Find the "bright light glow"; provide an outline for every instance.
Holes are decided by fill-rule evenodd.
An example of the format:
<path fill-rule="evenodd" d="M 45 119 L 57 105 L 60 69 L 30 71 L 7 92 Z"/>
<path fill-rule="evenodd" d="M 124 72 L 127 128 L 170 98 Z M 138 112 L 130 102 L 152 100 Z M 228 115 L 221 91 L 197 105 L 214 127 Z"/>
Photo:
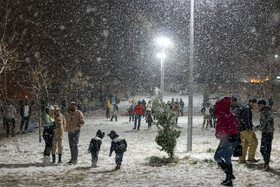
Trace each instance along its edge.
<path fill-rule="evenodd" d="M 278 58 L 278 55 L 276 53 L 275 58 Z"/>
<path fill-rule="evenodd" d="M 165 53 L 160 53 L 156 55 L 158 56 L 157 57 L 161 59 L 163 59 L 167 57 Z"/>
<path fill-rule="evenodd" d="M 262 83 L 266 81 L 269 81 L 269 79 L 267 78 L 263 80 L 259 79 L 251 79 L 251 83 Z"/>
<path fill-rule="evenodd" d="M 156 40 L 159 45 L 163 47 L 167 47 L 172 45 L 171 41 L 167 38 L 165 37 L 158 37 Z"/>

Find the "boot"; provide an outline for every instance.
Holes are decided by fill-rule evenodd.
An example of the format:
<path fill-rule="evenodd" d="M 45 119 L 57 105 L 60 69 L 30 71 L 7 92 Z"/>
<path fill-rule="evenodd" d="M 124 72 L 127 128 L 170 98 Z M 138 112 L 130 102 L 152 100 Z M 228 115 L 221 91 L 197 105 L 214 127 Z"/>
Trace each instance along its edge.
<path fill-rule="evenodd" d="M 120 169 L 120 165 L 117 165 L 115 169 L 115 170 L 119 170 Z"/>
<path fill-rule="evenodd" d="M 222 160 L 221 162 L 217 162 L 217 163 L 221 168 L 224 172 L 227 166 L 226 163 Z"/>
<path fill-rule="evenodd" d="M 54 153 L 52 156 L 52 163 L 54 164 L 56 160 L 56 157 Z"/>
<path fill-rule="evenodd" d="M 220 184 L 225 185 L 226 185 L 231 182 L 231 181 L 235 179 L 235 175 L 234 177 L 233 172 L 232 165 L 226 165 L 225 171 L 226 175 L 226 179 Z"/>
<path fill-rule="evenodd" d="M 58 163 L 62 163 L 62 154 L 59 154 L 58 161 Z"/>

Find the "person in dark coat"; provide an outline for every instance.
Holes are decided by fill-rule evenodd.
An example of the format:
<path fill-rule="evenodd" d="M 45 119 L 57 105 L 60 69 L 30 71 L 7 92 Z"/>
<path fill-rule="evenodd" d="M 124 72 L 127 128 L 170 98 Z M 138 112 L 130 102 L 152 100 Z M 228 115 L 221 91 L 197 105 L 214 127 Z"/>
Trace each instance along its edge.
<path fill-rule="evenodd" d="M 253 129 L 252 116 L 252 109 L 256 107 L 255 106 L 257 101 L 256 99 L 250 99 L 248 104 L 241 107 L 240 109 L 239 116 L 240 128 L 238 129 L 240 136 L 241 143 L 242 149 L 242 156 L 239 157 L 239 162 L 237 163 L 241 164 L 245 163 L 245 161 L 247 153 L 248 148 L 249 148 L 248 155 L 248 162 L 256 162 L 255 155 L 258 144 L 258 141 L 255 133 Z"/>
<path fill-rule="evenodd" d="M 180 111 L 182 117 L 184 114 L 184 103 L 181 97 L 180 99 L 180 103 L 179 101 L 180 107 Z"/>
<path fill-rule="evenodd" d="M 115 103 L 113 107 L 113 109 L 112 116 L 110 121 L 114 121 L 113 120 L 114 117 L 116 122 L 117 121 L 117 117 L 119 109 L 117 103 Z"/>
<path fill-rule="evenodd" d="M 116 170 L 120 169 L 123 159 L 124 152 L 126 152 L 127 148 L 127 143 L 125 139 L 120 137 L 119 136 L 115 131 L 111 131 L 108 135 L 111 139 L 112 140 L 111 145 L 109 156 L 111 157 L 113 152 L 117 153 L 116 154 L 115 160 L 116 166 Z"/>
<path fill-rule="evenodd" d="M 91 153 L 92 157 L 92 163 L 91 167 L 98 167 L 97 165 L 98 157 L 102 142 L 103 137 L 105 136 L 105 132 L 103 132 L 100 130 L 98 130 L 95 137 L 91 139 L 90 144 L 88 150 Z"/>
<path fill-rule="evenodd" d="M 234 116 L 230 110 L 231 102 L 231 101 L 230 97 L 225 97 L 223 98 L 218 100 L 215 105 L 215 110 L 214 115 L 218 117 L 217 122 L 216 131 L 215 136 L 216 134 L 216 138 L 220 140 L 220 142 L 214 156 L 214 158 L 218 165 L 223 169 L 226 174 L 226 179 L 220 184 L 227 186 L 232 186 L 232 180 L 236 179 L 235 178 L 233 174 L 233 170 L 231 160 L 234 151 L 237 144 L 237 129 L 239 128 L 240 124 L 238 120 L 235 115 Z"/>
<path fill-rule="evenodd" d="M 260 113 L 260 125 L 256 126 L 255 130 L 259 130 L 262 132 L 262 136 L 261 141 L 260 151 L 263 157 L 264 163 L 264 170 L 267 171 L 270 169 L 269 166 L 271 153 L 273 136 L 274 128 L 274 122 L 271 108 L 268 106 L 266 106 L 266 101 L 262 99 L 257 102 Z"/>

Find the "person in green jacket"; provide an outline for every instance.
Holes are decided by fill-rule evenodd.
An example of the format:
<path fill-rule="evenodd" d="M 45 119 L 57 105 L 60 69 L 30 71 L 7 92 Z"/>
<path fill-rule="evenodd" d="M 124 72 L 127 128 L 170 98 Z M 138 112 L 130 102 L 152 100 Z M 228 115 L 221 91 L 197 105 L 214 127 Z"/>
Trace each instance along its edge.
<path fill-rule="evenodd" d="M 50 153 L 52 148 L 53 132 L 54 134 L 55 124 L 55 120 L 50 116 L 54 116 L 54 107 L 50 105 L 45 110 L 45 111 L 42 116 L 42 125 L 44 130 L 43 133 L 43 138 L 45 142 L 45 147 L 44 151 L 43 164 L 45 165 L 49 165 L 50 163 Z"/>

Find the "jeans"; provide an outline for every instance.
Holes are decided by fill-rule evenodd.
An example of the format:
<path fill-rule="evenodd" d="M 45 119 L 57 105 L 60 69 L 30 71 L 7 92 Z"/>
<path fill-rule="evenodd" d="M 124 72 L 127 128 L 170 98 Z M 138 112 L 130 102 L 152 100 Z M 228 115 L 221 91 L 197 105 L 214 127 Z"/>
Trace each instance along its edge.
<path fill-rule="evenodd" d="M 30 118 L 28 117 L 23 117 L 21 121 L 20 131 L 22 131 L 24 123 L 25 123 L 25 131 L 26 131 L 28 127 L 29 121 Z"/>
<path fill-rule="evenodd" d="M 123 158 L 123 154 L 125 153 L 121 152 L 123 153 L 116 153 L 115 161 L 116 165 L 121 165 Z"/>
<path fill-rule="evenodd" d="M 226 137 L 222 138 L 224 139 L 221 139 L 217 149 L 216 150 L 214 157 L 215 161 L 218 163 L 222 162 L 222 158 L 224 160 L 227 165 L 231 165 L 231 158 L 235 149 L 236 145 L 237 145 L 237 141 L 236 140 L 232 142 L 230 141 L 225 140 Z"/>
<path fill-rule="evenodd" d="M 268 165 L 270 161 L 271 150 L 273 137 L 273 132 L 262 132 L 261 144 L 260 151 L 263 157 L 264 163 Z"/>
<path fill-rule="evenodd" d="M 134 121 L 134 116 L 131 114 L 129 114 L 129 122 Z"/>
<path fill-rule="evenodd" d="M 70 132 L 68 133 L 69 145 L 71 153 L 71 161 L 73 162 L 77 162 L 78 156 L 78 150 L 79 136 L 80 132 L 78 131 L 76 132 Z"/>
<path fill-rule="evenodd" d="M 98 159 L 99 151 L 93 151 L 95 152 L 91 152 L 92 158 L 92 162 L 95 166 L 97 163 Z"/>
<path fill-rule="evenodd" d="M 44 156 L 50 156 L 50 153 L 52 148 L 53 134 L 53 130 L 48 130 L 50 129 L 46 130 L 46 128 L 43 132 L 43 138 L 45 142 L 45 145 Z"/>
<path fill-rule="evenodd" d="M 137 114 L 135 116 L 134 127 L 136 130 L 137 119 L 138 121 L 138 130 L 140 128 L 141 122 L 141 114 Z"/>

